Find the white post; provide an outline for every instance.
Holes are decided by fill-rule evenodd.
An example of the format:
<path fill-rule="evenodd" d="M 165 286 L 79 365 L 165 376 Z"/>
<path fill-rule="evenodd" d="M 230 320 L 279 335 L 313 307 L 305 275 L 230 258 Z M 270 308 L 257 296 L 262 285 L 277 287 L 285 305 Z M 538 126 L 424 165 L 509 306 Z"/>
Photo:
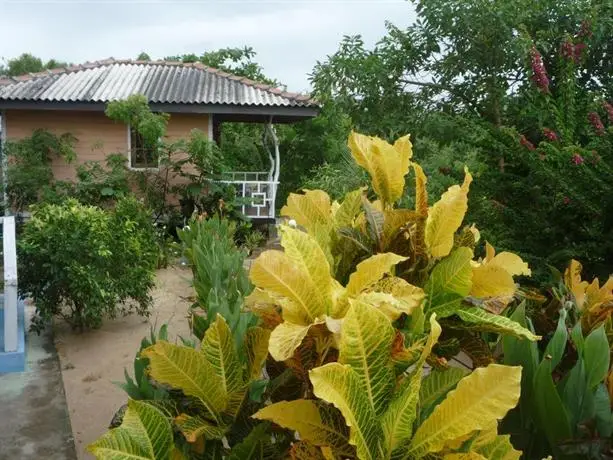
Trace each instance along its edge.
<path fill-rule="evenodd" d="M 273 179 L 275 168 L 275 161 L 267 144 L 268 124 L 264 130 L 262 137 L 262 141 L 264 148 L 265 148 L 269 158 L 270 164 L 270 169 L 268 173 L 268 181 L 272 181 Z"/>
<path fill-rule="evenodd" d="M 17 351 L 18 345 L 17 285 L 17 264 L 16 251 L 15 228 L 15 219 L 12 215 L 3 218 L 2 224 L 3 228 L 4 275 L 4 352 L 13 352 Z"/>
<path fill-rule="evenodd" d="M 272 204 L 269 215 L 271 218 L 275 218 L 275 214 L 276 194 L 280 171 L 280 158 L 279 143 L 277 135 L 274 127 L 272 123 L 272 117 L 271 117 L 267 126 L 271 135 L 273 142 L 275 157 L 275 167 L 273 179 L 273 183 L 271 184 L 272 192 Z"/>
<path fill-rule="evenodd" d="M 2 111 L 0 114 L 0 147 L 2 174 L 3 193 L 4 215 L 10 215 L 10 211 L 9 207 L 7 190 L 8 182 L 8 160 L 6 148 L 7 135 L 6 130 L 6 112 Z"/>

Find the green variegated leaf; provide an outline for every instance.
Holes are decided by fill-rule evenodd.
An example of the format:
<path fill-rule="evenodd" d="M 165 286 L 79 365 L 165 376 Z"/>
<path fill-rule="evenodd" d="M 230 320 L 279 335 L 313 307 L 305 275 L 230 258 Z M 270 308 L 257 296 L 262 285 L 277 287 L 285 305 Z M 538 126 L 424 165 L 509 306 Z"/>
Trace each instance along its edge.
<path fill-rule="evenodd" d="M 458 382 L 468 374 L 468 372 L 459 368 L 449 367 L 451 368 L 442 371 L 436 370 L 432 370 L 429 375 L 424 378 L 421 384 L 419 399 L 421 410 L 420 419 L 426 419 L 438 403 L 445 397 L 447 393 L 455 388 Z"/>
<path fill-rule="evenodd" d="M 220 379 L 225 394 L 229 395 L 229 403 L 225 410 L 230 413 L 235 413 L 242 400 L 242 395 L 245 389 L 242 366 L 235 349 L 234 340 L 231 332 L 224 318 L 218 314 L 216 319 L 206 332 L 200 349 L 208 361 L 213 367 L 217 375 Z"/>
<path fill-rule="evenodd" d="M 472 447 L 473 449 L 485 458 L 489 460 L 518 460 L 521 458 L 522 452 L 514 449 L 511 443 L 509 435 L 497 435 L 495 430 L 494 430 L 491 438 L 486 441 L 479 442 L 479 440 L 475 441 Z"/>
<path fill-rule="evenodd" d="M 484 368 L 479 368 L 460 381 L 455 389 L 448 393 L 447 397 L 436 407 L 432 413 L 418 428 L 411 442 L 407 455 L 419 458 L 430 452 L 434 453 L 442 450 L 446 443 L 478 430 L 487 429 L 517 404 L 520 394 L 521 368 L 493 364 Z"/>
<path fill-rule="evenodd" d="M 157 343 L 142 351 L 141 355 L 149 359 L 150 363 L 150 374 L 152 378 L 161 383 L 166 384 L 183 391 L 186 395 L 198 398 L 206 408 L 213 419 L 219 420 L 219 415 L 226 407 L 228 403 L 228 395 L 225 391 L 222 380 L 217 374 L 215 368 L 208 362 L 203 353 L 189 347 L 174 345 L 164 341 L 158 341 Z"/>
<path fill-rule="evenodd" d="M 458 309 L 454 312 L 464 321 L 470 323 L 468 327 L 475 330 L 495 332 L 502 334 L 510 334 L 519 337 L 526 338 L 531 341 L 535 341 L 541 339 L 529 330 L 523 327 L 518 323 L 502 315 L 495 315 L 477 307 L 467 308 Z"/>
<path fill-rule="evenodd" d="M 188 442 L 193 443 L 197 441 L 199 437 L 204 437 L 204 439 L 221 439 L 224 437 L 227 427 L 215 425 L 199 416 L 190 416 L 186 414 L 183 414 L 175 418 L 175 423 L 185 437 Z"/>
<path fill-rule="evenodd" d="M 331 363 L 314 369 L 309 372 L 314 394 L 319 398 L 334 405 L 341 411 L 350 430 L 350 443 L 356 446 L 358 457 L 365 460 L 376 460 L 383 457 L 383 453 L 379 444 L 382 437 L 382 431 L 365 389 L 359 376 L 350 366 L 337 363 Z"/>
<path fill-rule="evenodd" d="M 241 442 L 233 446 L 226 460 L 273 460 L 281 457 L 286 447 L 283 442 L 275 442 L 270 432 L 270 423 L 264 422 L 254 427 L 251 431 L 248 436 L 244 438 Z"/>
<path fill-rule="evenodd" d="M 355 455 L 354 449 L 349 444 L 349 430 L 340 412 L 331 406 L 318 401 L 300 399 L 292 401 L 282 401 L 266 407 L 257 412 L 253 417 L 258 419 L 271 421 L 282 427 L 298 432 L 301 440 L 307 441 L 316 446 L 332 446 L 337 454 L 346 457 Z"/>
<path fill-rule="evenodd" d="M 361 188 L 345 194 L 343 201 L 335 212 L 333 218 L 335 227 L 338 228 L 347 227 L 351 227 L 356 216 L 361 212 L 362 206 L 362 197 L 366 188 Z"/>
<path fill-rule="evenodd" d="M 104 460 L 157 460 L 169 458 L 174 447 L 172 429 L 169 421 L 158 409 L 144 402 L 129 400 L 127 409 L 120 426 L 109 431 L 95 442 L 88 447 L 88 451 L 92 453 L 97 459 Z"/>
<path fill-rule="evenodd" d="M 406 447 L 406 443 L 412 438 L 413 432 L 413 423 L 417 416 L 417 406 L 420 393 L 420 389 L 423 373 L 423 366 L 432 349 L 437 342 L 442 330 L 440 326 L 436 321 L 436 316 L 435 314 L 430 317 L 430 334 L 419 359 L 415 366 L 415 370 L 411 377 L 405 380 L 391 402 L 387 410 L 382 419 L 383 430 L 385 439 L 385 446 L 388 452 L 392 452 L 392 456 L 396 457 L 399 450 L 405 451 Z"/>
<path fill-rule="evenodd" d="M 268 354 L 269 340 L 271 334 L 270 330 L 265 329 L 258 327 L 253 327 L 247 330 L 245 342 L 245 347 L 247 354 L 247 373 L 246 380 L 249 381 L 254 380 L 259 378 L 262 370 L 262 368 Z"/>
<path fill-rule="evenodd" d="M 470 291 L 472 284 L 472 272 L 471 261 L 473 254 L 471 249 L 465 247 L 461 247 L 454 250 L 450 255 L 439 262 L 432 271 L 424 289 L 427 296 L 424 309 L 425 313 L 432 312 L 436 312 L 439 317 L 450 316 L 459 305 L 462 299 L 467 296 Z"/>
<path fill-rule="evenodd" d="M 375 207 L 372 203 L 370 203 L 366 197 L 362 197 L 362 202 L 367 224 L 367 230 L 371 240 L 374 242 L 377 248 L 381 248 L 383 239 L 385 218 L 383 212 Z"/>
<path fill-rule="evenodd" d="M 382 414 L 387 405 L 389 395 L 393 387 L 394 372 L 390 354 L 395 335 L 394 329 L 388 319 L 381 311 L 366 303 L 356 300 L 351 301 L 351 305 L 343 323 L 339 348 L 339 363 L 350 365 L 362 383 L 368 401 L 374 412 L 378 415 Z"/>

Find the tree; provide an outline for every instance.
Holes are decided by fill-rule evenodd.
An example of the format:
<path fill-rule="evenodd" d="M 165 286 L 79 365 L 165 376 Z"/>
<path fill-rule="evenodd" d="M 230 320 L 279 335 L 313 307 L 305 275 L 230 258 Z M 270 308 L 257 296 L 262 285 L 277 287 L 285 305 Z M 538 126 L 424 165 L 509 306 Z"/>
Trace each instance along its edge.
<path fill-rule="evenodd" d="M 45 63 L 39 58 L 29 53 L 22 53 L 19 57 L 7 60 L 5 65 L 0 65 L 0 75 L 13 76 L 23 75 L 23 74 L 40 72 L 46 69 L 51 69 L 69 66 L 66 62 L 59 61 L 54 59 L 51 59 Z"/>
<path fill-rule="evenodd" d="M 547 1 L 461 0 L 414 0 L 418 20 L 404 30 L 388 22 L 386 35 L 371 49 L 367 49 L 360 37 L 344 37 L 337 52 L 315 66 L 312 79 L 316 94 L 326 105 L 333 105 L 349 115 L 355 128 L 388 138 L 412 132 L 416 155 L 431 178 L 428 187 L 436 193 L 461 174 L 465 163 L 477 171 L 474 190 L 478 197 L 470 217 L 490 229 L 485 236 L 503 248 L 515 247 L 543 273 L 546 263 L 562 267 L 572 256 L 582 260 L 591 274 L 603 274 L 613 261 L 613 250 L 598 241 L 608 241 L 611 225 L 597 216 L 609 216 L 611 207 L 605 184 L 611 181 L 610 131 L 605 120 L 613 111 L 612 105 L 602 105 L 613 97 L 612 60 L 613 4 L 610 0 Z"/>

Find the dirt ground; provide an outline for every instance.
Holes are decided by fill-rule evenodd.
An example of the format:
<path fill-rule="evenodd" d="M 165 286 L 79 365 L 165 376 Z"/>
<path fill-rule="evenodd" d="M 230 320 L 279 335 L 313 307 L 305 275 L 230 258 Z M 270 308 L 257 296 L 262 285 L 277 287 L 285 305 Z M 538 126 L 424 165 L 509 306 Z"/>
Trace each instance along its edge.
<path fill-rule="evenodd" d="M 149 335 L 151 325 L 169 324 L 169 339 L 173 340 L 178 335 L 189 337 L 189 327 L 185 315 L 190 302 L 181 298 L 192 295 L 191 270 L 175 267 L 157 271 L 156 287 L 153 292 L 154 304 L 151 317 L 146 320 L 136 315 L 105 322 L 101 329 L 82 333 L 73 332 L 66 324 L 57 324 L 55 331 L 56 348 L 60 357 L 64 384 L 77 453 L 79 460 L 93 458 L 86 450 L 87 445 L 94 441 L 105 432 L 114 414 L 127 400 L 127 394 L 113 382 L 124 381 L 124 367 L 133 375 L 133 359 L 143 337 Z"/>

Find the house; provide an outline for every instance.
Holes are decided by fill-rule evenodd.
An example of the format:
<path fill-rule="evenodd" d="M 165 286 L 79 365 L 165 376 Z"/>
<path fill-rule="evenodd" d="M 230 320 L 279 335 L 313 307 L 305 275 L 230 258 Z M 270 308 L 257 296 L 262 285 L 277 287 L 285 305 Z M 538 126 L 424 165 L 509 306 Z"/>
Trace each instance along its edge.
<path fill-rule="evenodd" d="M 110 120 L 104 113 L 107 102 L 121 100 L 135 94 L 146 96 L 152 110 L 171 114 L 166 135 L 170 141 L 187 137 L 192 129 L 197 128 L 208 134 L 209 139 L 218 140 L 220 125 L 225 122 L 249 122 L 265 124 L 272 146 L 269 157 L 271 162 L 270 170 L 261 172 L 231 172 L 223 180 L 235 185 L 240 196 L 251 199 L 251 204 L 243 205 L 243 212 L 255 219 L 275 219 L 275 199 L 280 167 L 280 155 L 273 127 L 274 123 L 290 123 L 314 117 L 318 112 L 318 105 L 308 96 L 288 92 L 196 63 L 184 63 L 161 61 L 130 61 L 110 59 L 66 68 L 60 68 L 13 78 L 0 79 L 1 141 L 20 139 L 31 135 L 34 129 L 47 129 L 57 134 L 70 133 L 76 137 L 76 162 L 69 164 L 58 158 L 52 165 L 56 179 L 68 180 L 75 178 L 75 166 L 91 160 L 102 161 L 107 153 L 125 153 L 130 169 L 151 169 L 152 165 L 138 135 L 128 127 Z"/>

